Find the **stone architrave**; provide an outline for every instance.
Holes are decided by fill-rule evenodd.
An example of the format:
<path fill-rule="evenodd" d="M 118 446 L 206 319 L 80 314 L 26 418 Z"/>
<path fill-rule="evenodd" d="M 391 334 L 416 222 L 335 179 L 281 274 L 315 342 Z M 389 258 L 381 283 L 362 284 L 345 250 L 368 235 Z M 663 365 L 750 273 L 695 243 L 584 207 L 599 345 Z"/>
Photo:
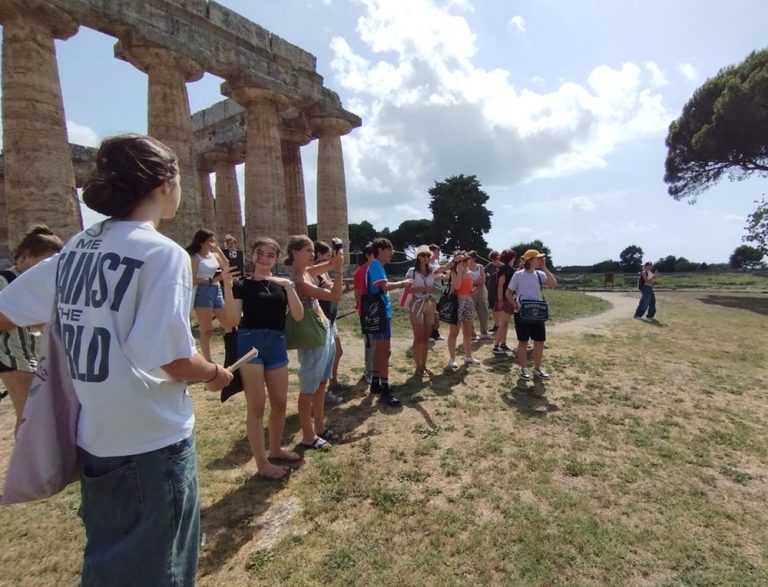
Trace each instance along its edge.
<path fill-rule="evenodd" d="M 82 223 L 76 196 L 75 181 L 67 133 L 54 39 L 67 39 L 76 33 L 79 25 L 67 13 L 40 0 L 3 0 L 0 4 L 0 23 L 3 27 L 2 56 L 2 117 L 5 178 L 6 212 L 1 222 L 7 222 L 8 240 L 12 247 L 35 224 L 44 223 L 65 240 L 81 229 Z"/>
<path fill-rule="evenodd" d="M 204 72 L 198 64 L 183 56 L 155 46 L 143 44 L 130 38 L 123 38 L 115 46 L 115 54 L 146 73 L 148 77 L 148 134 L 159 140 L 175 151 L 178 158 L 181 176 L 182 198 L 175 219 L 161 222 L 160 230 L 172 239 L 183 245 L 189 242 L 196 231 L 202 227 L 200 200 L 201 187 L 197 166 L 197 157 L 193 150 L 193 129 L 186 83 L 200 79 Z"/>
<path fill-rule="evenodd" d="M 314 136 L 318 137 L 317 184 L 317 230 L 319 239 L 328 242 L 335 236 L 344 240 L 346 258 L 349 259 L 348 217 L 345 176 L 341 136 L 351 131 L 353 127 L 348 121 L 339 118 L 322 116 L 311 118 L 310 122 Z"/>
<path fill-rule="evenodd" d="M 287 221 L 285 201 L 285 185 L 278 119 L 279 111 L 288 104 L 285 98 L 273 92 L 254 87 L 241 86 L 225 83 L 222 90 L 246 109 L 245 207 L 245 224 L 246 234 L 249 240 L 262 236 L 273 237 L 283 248 L 287 241 Z"/>
<path fill-rule="evenodd" d="M 300 147 L 309 143 L 311 138 L 308 134 L 292 129 L 282 128 L 281 133 L 281 148 L 285 182 L 285 187 L 287 222 L 287 234 L 292 235 L 302 235 L 307 234 L 307 220 L 304 178 Z"/>
<path fill-rule="evenodd" d="M 216 216 L 214 204 L 213 194 L 211 186 L 209 171 L 204 169 L 199 169 L 199 182 L 201 187 L 200 196 L 200 207 L 201 211 L 202 227 L 215 231 L 216 229 Z"/>

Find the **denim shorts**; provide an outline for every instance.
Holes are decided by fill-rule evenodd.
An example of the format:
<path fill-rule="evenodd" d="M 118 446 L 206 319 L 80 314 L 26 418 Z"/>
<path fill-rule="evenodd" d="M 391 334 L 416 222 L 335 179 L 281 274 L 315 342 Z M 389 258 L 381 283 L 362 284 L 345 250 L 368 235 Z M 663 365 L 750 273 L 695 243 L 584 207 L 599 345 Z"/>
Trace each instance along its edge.
<path fill-rule="evenodd" d="M 223 295 L 219 283 L 209 285 L 207 284 L 197 285 L 194 302 L 194 308 L 205 308 L 222 309 L 224 305 Z"/>
<path fill-rule="evenodd" d="M 286 366 L 288 361 L 285 332 L 267 329 L 248 329 L 240 328 L 237 334 L 237 354 L 238 358 L 243 356 L 254 347 L 258 350 L 258 355 L 249 360 L 249 364 L 262 365 L 266 371 L 278 369 Z"/>
<path fill-rule="evenodd" d="M 309 395 L 314 394 L 317 389 L 323 381 L 330 379 L 335 352 L 335 338 L 332 328 L 327 328 L 325 344 L 322 346 L 306 349 L 298 349 L 297 354 L 299 362 L 299 367 L 298 374 L 300 394 Z"/>
<path fill-rule="evenodd" d="M 114 457 L 97 457 L 82 449 L 78 449 L 81 471 L 81 517 L 85 527 L 86 541 L 81 586 L 111 585 L 194 585 L 200 542 L 200 503 L 194 437 L 186 439 L 158 450 L 137 455 Z"/>

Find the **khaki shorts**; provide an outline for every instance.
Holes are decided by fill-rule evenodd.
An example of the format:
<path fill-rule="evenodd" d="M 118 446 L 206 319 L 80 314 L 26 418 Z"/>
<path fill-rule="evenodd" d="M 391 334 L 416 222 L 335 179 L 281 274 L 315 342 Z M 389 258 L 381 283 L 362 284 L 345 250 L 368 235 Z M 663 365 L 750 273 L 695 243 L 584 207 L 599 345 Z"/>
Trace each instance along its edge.
<path fill-rule="evenodd" d="M 434 325 L 436 318 L 436 303 L 430 300 L 425 300 L 423 303 L 415 302 L 411 305 L 410 318 L 412 324 L 417 325 Z"/>

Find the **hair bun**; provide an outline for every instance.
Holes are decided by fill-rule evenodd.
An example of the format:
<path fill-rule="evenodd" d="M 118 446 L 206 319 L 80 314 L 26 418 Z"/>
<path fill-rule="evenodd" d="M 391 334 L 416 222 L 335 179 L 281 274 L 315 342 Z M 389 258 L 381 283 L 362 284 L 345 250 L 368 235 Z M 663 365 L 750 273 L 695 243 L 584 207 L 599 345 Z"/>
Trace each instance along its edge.
<path fill-rule="evenodd" d="M 54 235 L 53 231 L 45 224 L 35 225 L 28 233 L 30 235 Z"/>

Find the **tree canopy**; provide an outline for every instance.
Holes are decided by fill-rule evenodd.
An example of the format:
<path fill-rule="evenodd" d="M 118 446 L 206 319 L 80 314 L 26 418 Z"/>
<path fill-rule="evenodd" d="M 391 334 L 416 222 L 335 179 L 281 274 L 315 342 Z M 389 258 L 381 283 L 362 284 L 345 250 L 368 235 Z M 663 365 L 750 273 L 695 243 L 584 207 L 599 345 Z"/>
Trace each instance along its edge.
<path fill-rule="evenodd" d="M 547 256 L 547 266 L 553 269 L 554 265 L 551 255 L 551 250 L 539 239 L 525 243 L 520 243 L 510 248 L 516 252 L 516 264 L 519 262 L 522 256 L 528 249 L 535 249 Z"/>
<path fill-rule="evenodd" d="M 741 64 L 725 67 L 696 90 L 683 109 L 682 115 L 671 123 L 666 141 L 668 152 L 664 179 L 668 186 L 669 194 L 678 200 L 689 197 L 694 200 L 700 192 L 714 185 L 725 174 L 732 180 L 742 180 L 753 174 L 768 176 L 768 70 L 768 49 L 751 53 Z"/>
<path fill-rule="evenodd" d="M 482 255 L 487 254 L 487 244 L 483 235 L 489 231 L 491 226 L 490 218 L 493 213 L 484 206 L 490 197 L 481 189 L 481 184 L 474 175 L 467 176 L 460 175 L 450 177 L 441 182 L 437 182 L 429 191 L 431 198 L 430 206 L 433 216 L 434 235 L 439 235 L 438 242 L 442 249 L 447 252 L 458 249 L 477 250 Z"/>
<path fill-rule="evenodd" d="M 423 244 L 431 244 L 435 240 L 433 232 L 433 222 L 429 219 L 419 219 L 417 220 L 407 220 L 402 222 L 397 229 L 393 230 L 390 235 L 390 239 L 397 250 L 408 250 Z"/>
<path fill-rule="evenodd" d="M 622 271 L 627 272 L 639 272 L 642 267 L 643 253 L 644 255 L 642 248 L 636 245 L 630 245 L 620 252 L 619 260 L 619 264 Z"/>
<path fill-rule="evenodd" d="M 759 267 L 763 264 L 761 262 L 764 256 L 763 251 L 748 245 L 741 245 L 735 249 L 729 260 L 731 267 L 735 269 L 754 269 Z"/>
<path fill-rule="evenodd" d="M 768 201 L 763 197 L 755 211 L 748 216 L 746 226 L 747 234 L 743 238 L 744 241 L 755 243 L 756 247 L 765 254 L 768 254 Z"/>

